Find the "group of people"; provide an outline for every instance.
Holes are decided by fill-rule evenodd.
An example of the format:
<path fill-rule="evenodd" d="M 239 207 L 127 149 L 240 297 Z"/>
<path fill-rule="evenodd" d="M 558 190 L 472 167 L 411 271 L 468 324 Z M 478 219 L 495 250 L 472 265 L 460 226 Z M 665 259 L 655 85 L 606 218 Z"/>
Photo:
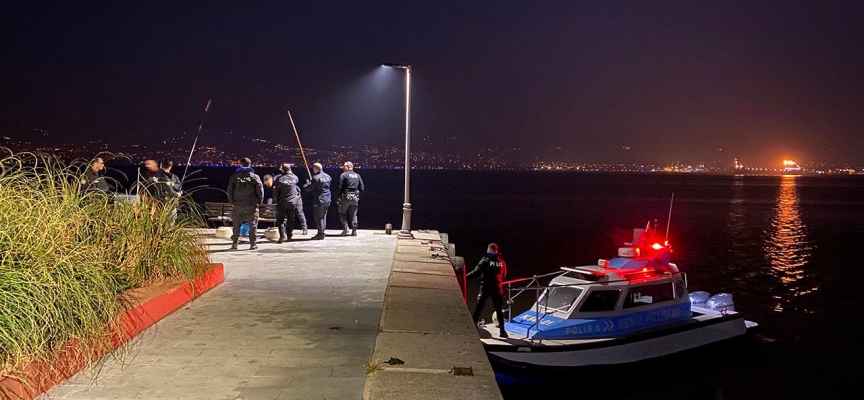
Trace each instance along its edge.
<path fill-rule="evenodd" d="M 276 204 L 276 221 L 279 234 L 278 243 L 291 241 L 295 221 L 299 220 L 304 235 L 308 229 L 303 211 L 302 195 L 304 190 L 311 194 L 314 219 L 318 231 L 312 240 L 324 240 L 328 210 L 332 202 L 331 186 L 332 178 L 323 171 L 323 166 L 319 163 L 314 163 L 311 178 L 301 187 L 297 176 L 292 172 L 290 163 L 285 163 L 280 166 L 278 174 L 266 175 L 263 180 L 254 172 L 250 158 L 242 158 L 235 173 L 229 179 L 227 193 L 229 203 L 233 204 L 232 219 L 233 230 L 231 249 L 237 249 L 240 235 L 240 226 L 246 222 L 249 227 L 250 250 L 257 249 L 257 230 L 259 205 L 266 203 Z M 359 206 L 360 194 L 365 188 L 362 179 L 358 173 L 354 172 L 352 162 L 347 161 L 342 164 L 343 173 L 339 177 L 337 202 L 342 226 L 342 236 L 357 236 L 357 211 Z M 265 186 L 270 196 L 265 197 Z"/>
<path fill-rule="evenodd" d="M 182 194 L 182 183 L 179 177 L 171 172 L 173 165 L 172 160 L 164 159 L 158 162 L 154 158 L 149 158 L 144 161 L 143 167 L 139 174 L 137 182 L 131 189 L 138 194 L 147 194 L 157 199 L 179 198 Z M 96 192 L 111 195 L 118 192 L 117 181 L 105 176 L 105 163 L 103 158 L 97 156 L 91 162 L 80 178 L 80 185 L 85 192 Z"/>

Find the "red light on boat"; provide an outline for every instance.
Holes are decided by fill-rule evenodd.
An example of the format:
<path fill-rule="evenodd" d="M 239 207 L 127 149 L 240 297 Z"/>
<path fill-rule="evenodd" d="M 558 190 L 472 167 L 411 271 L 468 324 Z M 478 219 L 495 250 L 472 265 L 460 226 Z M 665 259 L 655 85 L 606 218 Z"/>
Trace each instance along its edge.
<path fill-rule="evenodd" d="M 654 250 L 659 250 L 663 248 L 663 246 L 658 243 L 656 243 L 651 246 Z"/>
<path fill-rule="evenodd" d="M 642 272 L 647 272 L 648 269 L 647 268 L 643 268 Z"/>

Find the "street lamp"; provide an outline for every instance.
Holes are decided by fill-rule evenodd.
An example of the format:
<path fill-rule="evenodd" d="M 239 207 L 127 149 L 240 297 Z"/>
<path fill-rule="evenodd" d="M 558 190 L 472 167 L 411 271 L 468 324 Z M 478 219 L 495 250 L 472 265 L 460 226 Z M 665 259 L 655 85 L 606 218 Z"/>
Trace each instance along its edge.
<path fill-rule="evenodd" d="M 405 108 L 406 112 L 405 123 L 405 175 L 404 194 L 403 213 L 402 226 L 398 236 L 400 238 L 413 238 L 410 225 L 411 215 L 411 205 L 409 199 L 410 173 L 410 90 L 411 66 L 406 64 L 397 64 L 385 63 L 381 66 L 390 68 L 403 69 L 406 71 L 406 104 Z"/>

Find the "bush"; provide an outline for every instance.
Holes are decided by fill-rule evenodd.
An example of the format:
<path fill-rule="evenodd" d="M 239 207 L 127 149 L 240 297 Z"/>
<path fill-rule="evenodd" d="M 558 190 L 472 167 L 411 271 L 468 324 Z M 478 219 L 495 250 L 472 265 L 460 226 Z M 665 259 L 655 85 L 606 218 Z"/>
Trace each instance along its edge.
<path fill-rule="evenodd" d="M 162 202 L 140 195 L 137 202 L 115 202 L 103 193 L 82 191 L 79 182 L 82 163 L 65 164 L 50 156 L 5 153 L 0 159 L 0 376 L 10 376 L 35 360 L 48 361 L 60 345 L 71 342 L 81 344 L 94 362 L 99 350 L 110 349 L 112 327 L 130 302 L 122 296 L 126 290 L 170 279 L 192 279 L 207 270 L 209 262 L 202 240 L 192 229 L 202 225 L 201 216 L 194 212 L 182 214 L 174 220 L 174 209 L 187 200 L 175 199 Z"/>

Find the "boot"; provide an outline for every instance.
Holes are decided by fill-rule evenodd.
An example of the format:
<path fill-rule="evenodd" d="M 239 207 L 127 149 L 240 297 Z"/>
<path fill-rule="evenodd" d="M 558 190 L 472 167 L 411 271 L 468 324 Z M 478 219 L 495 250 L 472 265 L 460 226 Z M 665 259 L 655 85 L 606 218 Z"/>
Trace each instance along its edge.
<path fill-rule="evenodd" d="M 351 233 L 350 235 L 353 236 L 357 236 L 357 232 L 356 228 L 352 228 Z"/>
<path fill-rule="evenodd" d="M 250 246 L 250 250 L 254 250 L 258 249 L 258 248 L 257 244 L 253 243 Z"/>
<path fill-rule="evenodd" d="M 348 231 L 347 229 L 343 229 L 343 230 L 340 235 L 343 236 L 348 236 Z"/>
<path fill-rule="evenodd" d="M 320 233 L 317 234 L 310 239 L 312 240 L 322 240 L 324 239 L 324 235 Z"/>
<path fill-rule="evenodd" d="M 278 238 L 277 244 L 282 244 L 285 240 L 286 242 L 286 236 L 282 235 L 280 235 L 279 240 Z"/>
<path fill-rule="evenodd" d="M 235 241 L 234 244 L 233 242 L 230 248 L 232 250 L 236 250 L 238 249 L 238 245 Z"/>
<path fill-rule="evenodd" d="M 510 337 L 506 331 L 507 330 L 500 330 L 499 335 L 500 338 L 504 338 L 505 339 Z"/>

